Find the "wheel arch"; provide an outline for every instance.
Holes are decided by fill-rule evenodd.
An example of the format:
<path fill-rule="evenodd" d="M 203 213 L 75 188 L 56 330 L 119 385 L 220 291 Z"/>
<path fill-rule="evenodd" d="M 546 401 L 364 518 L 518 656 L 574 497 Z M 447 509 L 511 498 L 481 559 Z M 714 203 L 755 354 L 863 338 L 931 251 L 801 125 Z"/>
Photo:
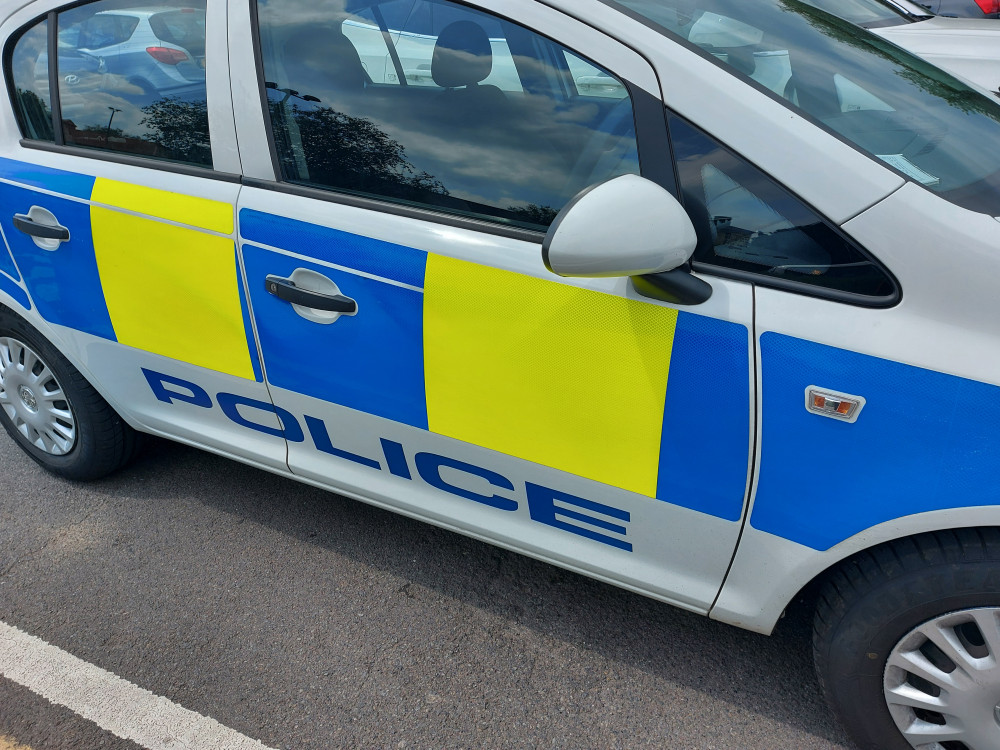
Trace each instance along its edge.
<path fill-rule="evenodd" d="M 32 310 L 27 312 L 17 304 L 12 304 L 0 293 L 0 310 L 18 318 L 33 329 L 41 337 L 58 350 L 85 379 L 132 429 L 143 431 L 143 427 L 115 397 L 113 393 L 100 382 L 87 367 L 83 353 L 73 346 L 70 339 L 61 335 L 57 329 L 49 324 Z"/>
<path fill-rule="evenodd" d="M 865 530 L 825 551 L 816 550 L 747 526 L 733 561 L 729 574 L 708 616 L 714 619 L 765 634 L 770 634 L 788 606 L 855 556 L 892 543 L 934 532 L 957 532 L 964 529 L 1000 528 L 1000 505 L 932 511 L 892 520 Z"/>

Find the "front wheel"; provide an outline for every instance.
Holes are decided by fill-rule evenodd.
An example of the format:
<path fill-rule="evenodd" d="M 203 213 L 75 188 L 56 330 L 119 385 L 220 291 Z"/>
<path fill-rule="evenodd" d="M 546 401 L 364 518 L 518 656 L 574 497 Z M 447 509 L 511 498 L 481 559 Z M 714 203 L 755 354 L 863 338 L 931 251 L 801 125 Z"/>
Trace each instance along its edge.
<path fill-rule="evenodd" d="M 43 337 L 32 327 L 8 310 L 0 307 L 0 422 L 22 450 L 44 468 L 65 478 L 76 480 L 91 480 L 101 478 L 124 466 L 134 455 L 140 438 L 120 417 L 73 366 Z"/>
<path fill-rule="evenodd" d="M 1000 529 L 989 528 L 927 534 L 895 542 L 858 554 L 829 575 L 820 596 L 814 628 L 814 649 L 819 679 L 829 702 L 862 750 L 992 750 L 1000 749 Z"/>

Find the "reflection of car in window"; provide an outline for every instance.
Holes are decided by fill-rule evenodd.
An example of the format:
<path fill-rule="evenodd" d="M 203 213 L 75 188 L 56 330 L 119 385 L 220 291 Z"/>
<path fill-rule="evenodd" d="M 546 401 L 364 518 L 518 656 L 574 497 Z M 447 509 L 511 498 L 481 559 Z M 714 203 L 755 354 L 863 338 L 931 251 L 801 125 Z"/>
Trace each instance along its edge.
<path fill-rule="evenodd" d="M 187 89 L 204 87 L 205 76 L 205 11 L 193 8 L 151 8 L 101 11 L 60 30 L 60 68 L 74 57 L 91 58 L 97 61 L 100 72 L 122 76 L 150 95 L 182 92 Z"/>
<path fill-rule="evenodd" d="M 805 0 L 811 5 L 863 27 L 946 70 L 992 92 L 1000 88 L 1000 23 L 982 18 L 957 18 L 934 15 L 925 5 L 903 0 Z"/>

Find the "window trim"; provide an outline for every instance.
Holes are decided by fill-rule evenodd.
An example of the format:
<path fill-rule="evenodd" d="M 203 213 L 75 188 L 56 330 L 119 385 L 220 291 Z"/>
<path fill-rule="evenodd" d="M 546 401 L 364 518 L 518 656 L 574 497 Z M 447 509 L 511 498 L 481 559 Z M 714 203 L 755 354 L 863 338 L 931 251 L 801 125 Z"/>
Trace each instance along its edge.
<path fill-rule="evenodd" d="M 209 147 L 212 157 L 213 165 L 201 165 L 121 152 L 84 147 L 65 143 L 59 90 L 58 54 L 53 55 L 51 50 L 58 50 L 58 14 L 101 1 L 97 0 L 77 0 L 47 11 L 31 19 L 18 28 L 7 40 L 1 56 L 4 72 L 4 82 L 21 137 L 19 143 L 21 147 L 58 153 L 63 153 L 117 163 L 148 168 L 152 165 L 156 168 L 181 174 L 214 178 L 229 182 L 238 181 L 238 176 L 216 171 L 214 147 L 211 130 L 211 118 L 209 118 Z M 46 48 L 54 140 L 50 141 L 28 138 L 15 101 L 15 91 L 12 61 L 15 48 L 24 35 L 42 21 L 48 21 Z"/>
<path fill-rule="evenodd" d="M 834 289 L 792 280 L 772 277 L 762 273 L 731 268 L 692 257 L 690 263 L 693 270 L 703 273 L 739 281 L 746 281 L 758 286 L 777 289 L 817 298 L 826 299 L 856 306 L 881 309 L 894 307 L 900 303 L 903 297 L 902 288 L 897 278 L 887 266 L 811 204 L 750 159 L 735 151 L 697 125 L 668 107 L 663 107 L 671 145 L 671 157 L 677 169 L 673 146 L 673 134 L 669 132 L 669 119 L 674 117 L 700 132 L 735 158 L 755 169 L 816 216 L 824 225 L 862 257 L 870 262 L 882 273 L 893 286 L 891 295 L 874 296 Z M 682 192 L 678 198 L 689 216 Z"/>
<path fill-rule="evenodd" d="M 391 215 L 428 221 L 455 228 L 466 229 L 541 245 L 545 237 L 545 232 L 509 225 L 499 224 L 460 215 L 447 213 L 369 197 L 341 192 L 280 180 L 273 181 L 244 177 L 241 182 L 245 187 L 298 196 L 331 203 L 369 210 Z"/>
<path fill-rule="evenodd" d="M 47 141 L 40 141 L 23 138 L 18 142 L 22 148 L 87 158 L 94 158 L 101 161 L 156 170 L 232 183 L 242 182 L 242 175 L 219 171 L 212 167 L 158 159 L 121 152 L 107 151 L 69 144 L 57 144 Z"/>
<path fill-rule="evenodd" d="M 9 37 L 3 50 L 2 61 L 4 72 L 4 83 L 6 87 L 8 99 L 22 138 L 26 138 L 25 134 L 27 130 L 22 120 L 16 98 L 16 87 L 13 75 L 13 57 L 16 46 L 33 28 L 44 21 L 48 21 L 51 27 L 51 16 L 55 11 L 48 11 L 34 17 L 24 24 L 13 34 Z M 49 66 L 50 106 L 52 106 L 52 95 L 51 91 L 52 77 L 50 60 Z M 48 56 L 48 46 L 51 42 L 50 33 L 47 29 L 46 52 Z M 53 129 L 55 125 L 55 110 L 53 106 Z M 43 143 L 53 143 L 49 141 L 36 141 Z"/>
<path fill-rule="evenodd" d="M 360 196 L 332 187 L 308 186 L 288 180 L 282 173 L 266 91 L 258 0 L 250 0 L 250 21 L 257 78 L 258 95 L 272 167 L 272 183 L 255 178 L 243 180 L 246 186 L 290 194 L 441 224 L 534 243 L 541 246 L 547 230 L 535 230 L 428 208 L 417 207 L 374 196 Z M 679 184 L 667 130 L 666 116 L 661 98 L 636 85 L 626 78 L 615 73 L 625 86 L 631 100 L 635 125 L 640 174 L 662 186 L 677 198 Z M 587 62 L 589 57 L 507 15 L 458 0 L 448 1 L 520 26 L 572 52 Z M 643 62 L 659 82 L 655 68 L 645 57 L 640 55 Z M 614 43 L 638 53 L 620 40 L 609 36 Z"/>
<path fill-rule="evenodd" d="M 62 122 L 61 103 L 61 93 L 59 85 L 58 48 L 58 12 L 52 9 L 47 16 L 48 30 L 47 47 L 48 71 L 53 124 L 54 143 L 61 146 L 65 144 L 65 135 Z"/>

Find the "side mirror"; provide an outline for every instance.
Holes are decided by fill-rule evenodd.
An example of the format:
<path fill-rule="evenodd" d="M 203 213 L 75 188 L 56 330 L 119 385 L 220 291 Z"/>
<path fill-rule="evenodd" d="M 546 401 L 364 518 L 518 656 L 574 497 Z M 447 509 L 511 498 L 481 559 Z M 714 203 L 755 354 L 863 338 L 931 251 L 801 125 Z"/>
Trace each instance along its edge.
<path fill-rule="evenodd" d="M 543 259 L 550 272 L 567 277 L 633 277 L 635 289 L 646 296 L 681 304 L 699 304 L 711 297 L 712 287 L 683 269 L 697 246 L 697 236 L 692 222 L 676 198 L 656 183 L 635 175 L 624 175 L 590 187 L 578 194 L 559 214 L 549 229 L 543 244 Z"/>

